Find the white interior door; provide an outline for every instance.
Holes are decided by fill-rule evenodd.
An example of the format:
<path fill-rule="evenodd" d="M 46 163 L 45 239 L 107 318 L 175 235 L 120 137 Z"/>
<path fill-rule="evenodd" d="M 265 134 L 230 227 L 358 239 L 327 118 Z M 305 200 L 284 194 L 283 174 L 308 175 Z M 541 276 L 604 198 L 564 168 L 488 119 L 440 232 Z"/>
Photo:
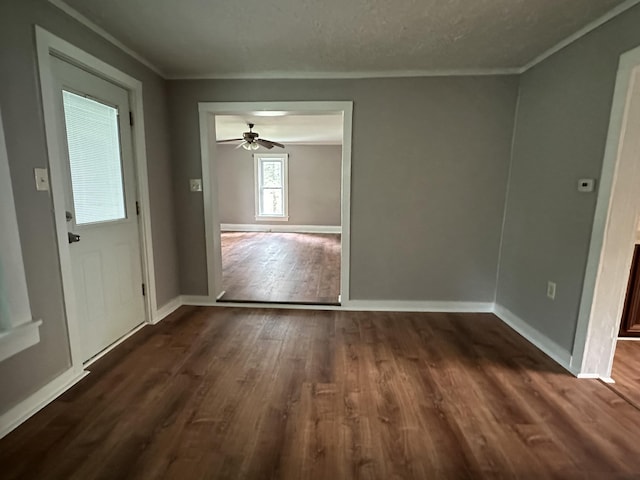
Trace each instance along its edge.
<path fill-rule="evenodd" d="M 136 188 L 129 115 L 128 92 L 122 88 L 57 58 L 52 59 L 58 95 L 59 133 L 66 167 L 65 184 L 66 209 L 75 298 L 82 344 L 83 361 L 88 360 L 122 337 L 145 320 L 138 221 L 136 203 Z"/>

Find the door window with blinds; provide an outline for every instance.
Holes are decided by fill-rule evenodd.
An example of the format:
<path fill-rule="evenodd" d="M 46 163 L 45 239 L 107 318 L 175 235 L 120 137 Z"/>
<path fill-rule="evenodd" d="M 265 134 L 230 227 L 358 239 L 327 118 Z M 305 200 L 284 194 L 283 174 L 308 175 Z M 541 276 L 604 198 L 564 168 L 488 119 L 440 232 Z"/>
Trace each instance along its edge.
<path fill-rule="evenodd" d="M 288 174 L 288 154 L 254 154 L 255 170 L 256 220 L 279 220 L 284 221 L 288 220 L 288 193 L 287 188 L 288 184 L 287 180 Z"/>
<path fill-rule="evenodd" d="M 117 108 L 102 103 L 93 99 L 78 95 L 68 91 L 63 91 L 63 102 L 69 157 L 71 183 L 76 226 L 121 220 L 126 218 L 121 151 Z"/>

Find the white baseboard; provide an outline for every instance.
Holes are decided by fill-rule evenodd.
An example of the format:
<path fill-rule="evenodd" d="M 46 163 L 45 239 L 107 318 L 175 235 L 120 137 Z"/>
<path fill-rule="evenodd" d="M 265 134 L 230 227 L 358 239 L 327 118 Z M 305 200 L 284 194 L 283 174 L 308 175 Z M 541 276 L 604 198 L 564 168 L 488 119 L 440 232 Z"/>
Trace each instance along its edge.
<path fill-rule="evenodd" d="M 493 302 L 487 302 L 444 301 L 416 301 L 394 300 L 350 300 L 343 305 L 343 310 L 356 311 L 387 311 L 410 312 L 425 312 L 468 313 L 489 313 L 493 312 Z"/>
<path fill-rule="evenodd" d="M 493 302 L 448 302 L 426 301 L 404 301 L 390 300 L 386 301 L 368 300 L 351 300 L 340 305 L 310 305 L 265 303 L 219 302 L 207 296 L 196 296 L 186 295 L 181 297 L 183 305 L 198 306 L 207 306 L 253 308 L 278 308 L 287 309 L 365 311 L 388 311 L 411 312 L 438 312 L 461 313 L 493 313 Z"/>
<path fill-rule="evenodd" d="M 600 380 L 606 383 L 610 384 L 614 384 L 616 383 L 614 379 L 610 377 L 598 377 Z"/>
<path fill-rule="evenodd" d="M 42 388 L 0 416 L 0 438 L 2 438 L 20 425 L 86 376 L 90 373 L 83 370 L 78 372 L 71 368 L 57 377 Z"/>
<path fill-rule="evenodd" d="M 150 323 L 154 325 L 158 323 L 171 314 L 180 307 L 182 306 L 181 296 L 177 296 L 156 310 L 155 315 L 154 314 Z"/>
<path fill-rule="evenodd" d="M 578 373 L 576 376 L 577 378 L 582 379 L 598 379 L 601 377 L 597 374 L 591 373 Z"/>
<path fill-rule="evenodd" d="M 221 224 L 220 228 L 222 232 L 271 232 L 294 233 L 314 233 L 337 234 L 341 234 L 341 226 L 305 225 L 279 225 L 257 224 Z"/>
<path fill-rule="evenodd" d="M 85 368 L 89 366 L 95 362 L 109 353 L 121 344 L 137 333 L 145 327 L 150 323 L 144 322 L 134 328 L 94 356 L 92 357 L 83 364 Z"/>
<path fill-rule="evenodd" d="M 552 359 L 572 374 L 578 376 L 577 372 L 573 371 L 570 366 L 571 358 L 571 353 L 528 324 L 523 320 L 503 306 L 496 304 L 494 310 L 495 315 Z"/>

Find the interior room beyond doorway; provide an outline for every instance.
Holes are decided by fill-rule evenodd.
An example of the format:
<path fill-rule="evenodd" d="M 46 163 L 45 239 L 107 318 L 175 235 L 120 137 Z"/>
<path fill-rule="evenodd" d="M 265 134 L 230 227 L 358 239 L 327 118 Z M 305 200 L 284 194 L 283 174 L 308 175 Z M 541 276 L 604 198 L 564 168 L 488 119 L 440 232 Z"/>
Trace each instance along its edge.
<path fill-rule="evenodd" d="M 225 293 L 220 300 L 225 301 L 239 300 L 244 301 L 314 304 L 339 304 L 340 282 L 340 234 L 334 234 L 259 232 L 222 232 L 223 285 L 225 286 Z"/>
<path fill-rule="evenodd" d="M 215 116 L 217 177 L 223 293 L 218 301 L 319 304 L 340 305 L 341 259 L 342 163 L 343 115 L 336 113 L 313 115 L 271 111 Z"/>

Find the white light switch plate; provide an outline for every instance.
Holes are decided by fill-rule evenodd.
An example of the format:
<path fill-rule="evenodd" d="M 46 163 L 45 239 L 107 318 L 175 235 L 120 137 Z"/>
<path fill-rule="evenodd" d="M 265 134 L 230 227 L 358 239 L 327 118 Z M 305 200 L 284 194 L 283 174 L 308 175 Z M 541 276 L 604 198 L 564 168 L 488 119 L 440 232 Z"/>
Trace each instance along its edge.
<path fill-rule="evenodd" d="M 36 191 L 49 191 L 49 183 L 48 172 L 46 168 L 34 168 L 34 172 L 36 185 Z"/>
<path fill-rule="evenodd" d="M 190 187 L 190 191 L 193 192 L 201 192 L 202 190 L 202 180 L 200 179 L 190 179 L 189 181 Z"/>

